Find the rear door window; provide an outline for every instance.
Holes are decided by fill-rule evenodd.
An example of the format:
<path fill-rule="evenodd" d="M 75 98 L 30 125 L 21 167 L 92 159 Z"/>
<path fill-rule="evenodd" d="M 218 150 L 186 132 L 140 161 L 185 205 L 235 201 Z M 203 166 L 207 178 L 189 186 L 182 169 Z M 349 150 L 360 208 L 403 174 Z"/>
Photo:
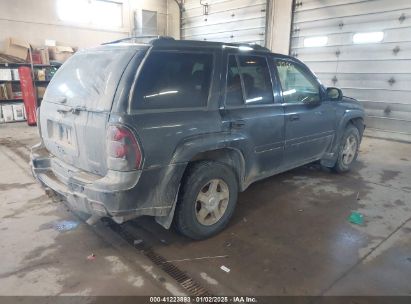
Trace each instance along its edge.
<path fill-rule="evenodd" d="M 67 61 L 57 72 L 51 81 L 47 89 L 44 99 L 47 102 L 63 103 L 65 105 L 79 107 L 89 110 L 106 111 L 110 110 L 115 92 L 123 72 L 134 55 L 143 56 L 145 49 L 139 49 L 135 47 L 113 46 L 104 46 L 78 52 Z"/>
<path fill-rule="evenodd" d="M 265 57 L 261 56 L 229 55 L 227 77 L 226 102 L 227 106 L 236 106 L 244 104 L 251 105 L 272 104 L 274 101 L 273 91 L 268 63 Z"/>
<path fill-rule="evenodd" d="M 143 109 L 185 108 L 193 108 L 206 106 L 210 89 L 213 60 L 213 54 L 181 52 L 162 52 L 158 51 L 150 54 L 143 66 L 135 89 L 132 110 Z"/>

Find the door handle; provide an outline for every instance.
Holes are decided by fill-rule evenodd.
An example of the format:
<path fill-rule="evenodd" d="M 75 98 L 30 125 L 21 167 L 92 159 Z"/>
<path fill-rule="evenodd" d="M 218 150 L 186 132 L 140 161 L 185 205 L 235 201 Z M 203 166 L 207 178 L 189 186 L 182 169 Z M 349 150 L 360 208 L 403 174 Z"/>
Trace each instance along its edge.
<path fill-rule="evenodd" d="M 234 129 L 239 129 L 245 126 L 246 123 L 245 120 L 237 120 L 230 122 L 230 127 Z"/>
<path fill-rule="evenodd" d="M 297 114 L 293 114 L 289 116 L 289 120 L 292 121 L 296 121 L 300 119 L 300 116 Z"/>

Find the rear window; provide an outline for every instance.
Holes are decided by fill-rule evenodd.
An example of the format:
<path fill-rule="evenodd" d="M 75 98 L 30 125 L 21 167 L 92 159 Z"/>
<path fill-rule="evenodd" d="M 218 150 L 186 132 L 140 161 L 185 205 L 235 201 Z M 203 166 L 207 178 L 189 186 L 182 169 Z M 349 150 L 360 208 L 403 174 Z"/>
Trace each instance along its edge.
<path fill-rule="evenodd" d="M 181 52 L 176 53 L 172 52 L 153 52 L 147 59 L 143 67 L 136 85 L 133 101 L 132 109 L 152 109 L 201 107 L 206 105 L 208 99 L 211 79 L 213 56 L 212 54 Z"/>
<path fill-rule="evenodd" d="M 99 49 L 92 49 L 78 52 L 62 65 L 53 78 L 47 89 L 46 95 L 44 97 L 44 102 L 53 102 L 60 103 L 71 106 L 82 107 L 91 110 L 105 111 L 110 110 L 116 88 L 123 72 L 133 56 L 137 52 L 143 53 L 143 50 L 136 49 L 135 47 L 110 47 L 106 46 Z"/>

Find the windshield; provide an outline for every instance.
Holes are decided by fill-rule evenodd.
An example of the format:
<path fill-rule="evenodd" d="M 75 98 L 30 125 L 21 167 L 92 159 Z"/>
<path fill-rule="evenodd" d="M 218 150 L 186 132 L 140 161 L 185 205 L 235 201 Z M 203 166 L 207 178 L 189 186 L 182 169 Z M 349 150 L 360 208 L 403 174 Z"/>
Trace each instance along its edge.
<path fill-rule="evenodd" d="M 61 103 L 65 105 L 84 108 L 89 110 L 106 111 L 110 110 L 116 88 L 123 72 L 127 65 L 135 54 L 143 53 L 143 49 L 138 49 L 135 47 L 128 47 L 107 46 L 103 47 L 81 51 L 72 56 L 58 71 L 53 78 L 44 97 L 45 102 Z"/>

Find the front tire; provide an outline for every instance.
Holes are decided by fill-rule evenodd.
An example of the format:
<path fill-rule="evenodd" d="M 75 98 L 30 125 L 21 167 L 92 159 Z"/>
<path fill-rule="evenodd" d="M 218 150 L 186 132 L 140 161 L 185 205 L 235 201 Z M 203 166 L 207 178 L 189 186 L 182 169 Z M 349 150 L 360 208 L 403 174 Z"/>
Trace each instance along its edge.
<path fill-rule="evenodd" d="M 342 138 L 338 151 L 338 157 L 335 165 L 333 169 L 338 173 L 344 173 L 350 171 L 353 164 L 357 159 L 360 143 L 360 134 L 357 128 L 350 124 L 346 129 Z"/>
<path fill-rule="evenodd" d="M 221 163 L 213 161 L 201 161 L 188 168 L 188 171 L 183 180 L 182 188 L 179 196 L 179 200 L 176 208 L 175 223 L 177 228 L 180 233 L 192 239 L 199 240 L 204 239 L 216 234 L 225 228 L 233 214 L 237 200 L 238 192 L 238 185 L 236 177 L 232 170 L 227 166 Z"/>

